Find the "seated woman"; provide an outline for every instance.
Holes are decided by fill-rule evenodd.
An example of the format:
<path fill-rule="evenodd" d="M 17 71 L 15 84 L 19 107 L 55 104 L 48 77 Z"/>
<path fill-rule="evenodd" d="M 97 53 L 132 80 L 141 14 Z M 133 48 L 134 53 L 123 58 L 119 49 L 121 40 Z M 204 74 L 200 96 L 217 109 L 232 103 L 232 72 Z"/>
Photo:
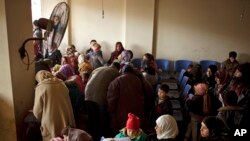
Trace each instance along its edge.
<path fill-rule="evenodd" d="M 124 49 L 124 48 L 121 42 L 116 42 L 115 49 L 116 50 L 112 52 L 109 60 L 108 61 L 109 66 L 111 64 L 112 64 L 113 61 L 117 59 L 118 59 L 118 57 Z"/>
<path fill-rule="evenodd" d="M 119 138 L 128 137 L 132 140 L 130 141 L 146 141 L 147 139 L 147 135 L 142 131 L 144 130 L 140 129 L 140 121 L 139 117 L 138 117 L 135 115 L 131 113 L 128 114 L 128 119 L 126 125 L 126 127 L 120 130 L 120 133 L 115 136 L 115 138 Z"/>
<path fill-rule="evenodd" d="M 166 114 L 161 116 L 156 120 L 156 124 L 155 128 L 156 134 L 154 133 L 150 135 L 149 136 L 149 141 L 177 141 L 177 136 L 179 133 L 179 132 L 176 120 L 175 119 L 173 116 Z"/>

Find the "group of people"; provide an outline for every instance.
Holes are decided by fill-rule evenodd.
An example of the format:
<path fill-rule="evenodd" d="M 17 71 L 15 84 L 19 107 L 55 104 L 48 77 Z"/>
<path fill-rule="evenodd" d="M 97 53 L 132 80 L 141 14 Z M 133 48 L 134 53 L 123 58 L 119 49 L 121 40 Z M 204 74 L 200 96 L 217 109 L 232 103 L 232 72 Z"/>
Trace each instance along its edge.
<path fill-rule="evenodd" d="M 76 133 L 82 133 L 91 140 L 100 140 L 101 136 L 118 138 L 119 137 L 129 137 L 129 139 L 134 141 L 155 140 L 180 140 L 181 136 L 179 131 L 177 122 L 173 116 L 173 107 L 168 94 L 170 90 L 168 85 L 159 83 L 158 69 L 153 55 L 149 53 L 144 54 L 140 68 L 134 68 L 131 62 L 133 56 L 133 52 L 124 48 L 121 42 L 115 43 L 115 50 L 112 52 L 108 61 L 104 60 L 102 55 L 101 46 L 96 40 L 91 40 L 90 47 L 86 52 L 82 54 L 77 51 L 74 45 L 69 46 L 64 56 L 57 55 L 56 57 L 51 56 L 46 59 L 40 60 L 36 62 L 36 75 L 37 85 L 35 91 L 35 98 L 33 110 L 34 115 L 41 123 L 41 133 L 43 140 L 66 140 L 70 138 L 71 130 L 80 131 Z M 211 65 L 207 68 L 207 73 L 203 76 L 200 65 L 189 66 L 185 74 L 189 79 L 188 83 L 192 85 L 191 91 L 194 95 L 188 96 L 185 100 L 190 117 L 190 123 L 185 134 L 186 140 L 222 140 L 222 134 L 227 133 L 231 134 L 237 128 L 249 128 L 244 126 L 246 122 L 249 96 L 249 63 L 239 64 L 236 59 L 235 51 L 229 54 L 229 59 L 224 62 L 222 69 L 218 69 L 217 66 Z M 65 134 L 61 134 L 61 130 L 70 130 Z M 214 125 L 224 125 L 224 129 Z"/>
<path fill-rule="evenodd" d="M 184 74 L 186 76 L 189 78 L 187 83 L 191 85 L 192 87 L 188 96 L 184 98 L 186 107 L 187 107 L 190 119 L 185 136 L 185 140 L 190 140 L 195 141 L 200 139 L 207 140 L 236 140 L 234 134 L 237 129 L 249 129 L 250 125 L 247 119 L 249 118 L 250 83 L 249 78 L 250 80 L 249 70 L 250 72 L 250 63 L 248 62 L 241 64 L 236 60 L 237 54 L 234 50 L 229 53 L 229 58 L 223 62 L 220 68 L 215 65 L 210 65 L 207 70 L 203 77 L 201 67 L 199 64 L 193 66 L 189 66 Z M 207 116 L 212 116 L 215 118 L 211 124 L 215 124 L 219 121 L 218 125 L 222 126 L 212 126 L 220 132 L 215 131 L 218 134 L 211 134 L 211 130 L 209 136 L 204 137 L 204 129 L 205 129 L 203 121 Z M 201 133 L 199 135 L 199 128 Z M 208 127 L 212 125 L 207 125 Z M 248 134 L 244 136 L 249 136 Z"/>

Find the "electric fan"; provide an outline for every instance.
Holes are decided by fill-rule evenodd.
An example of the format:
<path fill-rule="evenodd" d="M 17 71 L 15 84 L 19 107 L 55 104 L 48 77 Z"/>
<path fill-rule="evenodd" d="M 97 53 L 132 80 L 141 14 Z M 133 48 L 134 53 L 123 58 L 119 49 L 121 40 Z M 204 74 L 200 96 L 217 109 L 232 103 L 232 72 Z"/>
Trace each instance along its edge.
<path fill-rule="evenodd" d="M 40 27 L 42 29 L 46 30 L 43 38 L 29 38 L 24 41 L 20 49 L 19 50 L 20 56 L 22 60 L 23 60 L 27 54 L 27 57 L 28 63 L 24 63 L 29 66 L 29 65 L 33 63 L 29 63 L 29 56 L 26 50 L 25 49 L 25 45 L 28 41 L 39 40 L 45 40 L 44 48 L 50 52 L 58 48 L 63 38 L 65 31 L 66 30 L 69 18 L 69 11 L 70 9 L 67 3 L 65 2 L 59 2 L 54 8 L 51 14 L 50 19 L 42 18 L 41 17 L 38 21 L 38 27 Z"/>

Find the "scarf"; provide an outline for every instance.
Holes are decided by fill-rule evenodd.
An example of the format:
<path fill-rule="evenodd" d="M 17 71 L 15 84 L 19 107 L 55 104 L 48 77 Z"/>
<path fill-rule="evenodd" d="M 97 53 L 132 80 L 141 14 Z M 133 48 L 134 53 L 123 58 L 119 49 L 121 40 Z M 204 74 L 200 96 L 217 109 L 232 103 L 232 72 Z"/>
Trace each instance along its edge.
<path fill-rule="evenodd" d="M 157 126 L 161 129 L 161 131 L 158 135 L 157 133 L 157 137 L 160 141 L 160 139 L 174 139 L 178 134 L 179 133 L 177 124 L 175 118 L 170 115 L 166 115 L 168 114 L 164 115 L 163 115 L 159 117 L 156 121 Z"/>

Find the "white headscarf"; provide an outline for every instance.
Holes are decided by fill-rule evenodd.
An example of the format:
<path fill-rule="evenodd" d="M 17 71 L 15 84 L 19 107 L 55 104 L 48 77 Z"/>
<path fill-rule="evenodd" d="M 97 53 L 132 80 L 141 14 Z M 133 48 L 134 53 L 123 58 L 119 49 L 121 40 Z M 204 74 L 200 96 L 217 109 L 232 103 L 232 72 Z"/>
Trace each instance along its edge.
<path fill-rule="evenodd" d="M 175 118 L 170 115 L 163 115 L 159 117 L 156 121 L 157 126 L 161 129 L 161 131 L 158 135 L 157 133 L 157 138 L 160 139 L 164 139 L 175 138 L 178 134 L 179 130 L 178 132 L 178 128 Z"/>

